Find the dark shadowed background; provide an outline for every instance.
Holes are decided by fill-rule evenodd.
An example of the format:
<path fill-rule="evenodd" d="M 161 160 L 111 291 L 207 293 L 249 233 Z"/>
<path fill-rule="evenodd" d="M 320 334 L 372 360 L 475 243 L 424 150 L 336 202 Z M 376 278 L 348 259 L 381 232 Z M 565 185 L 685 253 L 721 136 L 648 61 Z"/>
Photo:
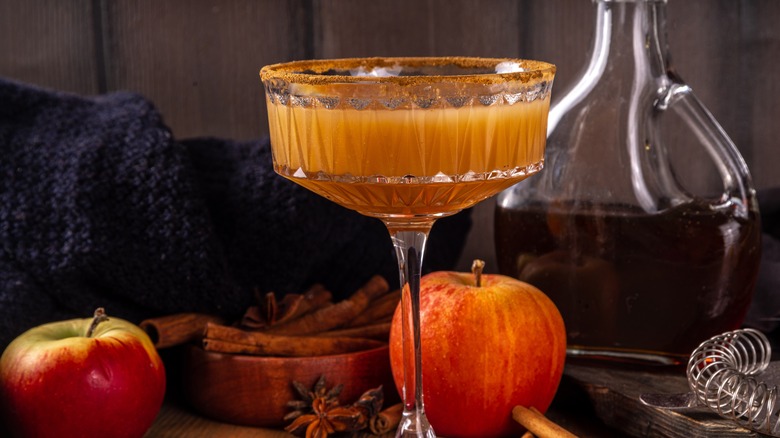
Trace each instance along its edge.
<path fill-rule="evenodd" d="M 155 102 L 176 137 L 214 136 L 241 140 L 258 138 L 268 131 L 258 72 L 262 65 L 301 58 L 395 55 L 461 55 L 538 58 L 558 64 L 555 90 L 563 90 L 585 64 L 595 14 L 590 0 L 229 0 L 0 0 L 0 76 L 88 96 L 116 90 L 133 90 Z M 773 0 L 670 0 L 668 6 L 668 34 L 673 66 L 692 87 L 737 144 L 749 166 L 757 189 L 780 185 L 780 150 L 775 143 L 780 134 L 780 25 L 780 2 Z M 492 206 L 489 200 L 475 209 L 476 225 L 462 258 L 462 267 L 474 256 L 485 258 L 492 267 Z"/>

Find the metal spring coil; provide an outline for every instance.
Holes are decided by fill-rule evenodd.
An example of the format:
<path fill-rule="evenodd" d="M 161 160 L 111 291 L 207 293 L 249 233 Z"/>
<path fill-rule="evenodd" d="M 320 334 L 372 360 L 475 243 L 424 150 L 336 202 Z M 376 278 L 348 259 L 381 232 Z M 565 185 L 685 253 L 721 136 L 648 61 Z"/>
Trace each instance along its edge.
<path fill-rule="evenodd" d="M 780 437 L 780 416 L 778 402 L 778 388 L 758 381 L 754 377 L 767 369 L 771 358 L 771 347 L 768 340 L 761 332 L 751 329 L 743 329 L 729 332 L 716 336 L 702 343 L 692 354 L 688 363 L 687 375 L 690 388 L 699 401 L 725 418 L 733 420 L 741 426 L 754 431 Z"/>

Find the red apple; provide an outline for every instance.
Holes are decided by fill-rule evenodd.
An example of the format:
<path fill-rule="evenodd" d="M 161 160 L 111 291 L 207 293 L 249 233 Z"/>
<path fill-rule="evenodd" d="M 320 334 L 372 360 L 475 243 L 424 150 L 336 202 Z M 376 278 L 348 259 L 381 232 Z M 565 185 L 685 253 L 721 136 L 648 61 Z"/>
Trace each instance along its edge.
<path fill-rule="evenodd" d="M 77 319 L 46 324 L 33 328 L 22 334 L 9 344 L 0 359 L 0 398 L 3 420 L 15 437 L 141 437 L 152 424 L 161 406 L 165 391 L 165 373 L 163 364 L 153 344 L 144 331 L 130 322 L 114 317 L 106 318 L 99 308 L 94 318 Z"/>
<path fill-rule="evenodd" d="M 481 437 L 518 436 L 522 429 L 512 420 L 511 411 L 514 406 L 534 407 L 543 412 L 547 410 L 556 392 L 563 372 L 566 350 L 566 334 L 562 317 L 551 300 L 534 286 L 503 275 L 481 275 L 481 286 L 472 273 L 434 272 L 422 278 L 420 304 L 422 361 L 425 410 L 429 420 L 438 435 L 450 437 Z M 393 319 L 390 337 L 390 351 L 393 376 L 399 393 L 403 386 L 403 364 L 401 310 L 400 304 Z"/>

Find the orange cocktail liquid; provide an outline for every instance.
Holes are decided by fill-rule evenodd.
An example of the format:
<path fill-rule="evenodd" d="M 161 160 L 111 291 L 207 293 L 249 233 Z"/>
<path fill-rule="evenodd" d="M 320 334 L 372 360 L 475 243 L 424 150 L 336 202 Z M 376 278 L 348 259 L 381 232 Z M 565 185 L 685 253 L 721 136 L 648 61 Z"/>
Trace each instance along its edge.
<path fill-rule="evenodd" d="M 543 162 L 549 96 L 543 99 L 510 103 L 501 98 L 487 107 L 478 101 L 459 107 L 385 109 L 381 107 L 361 109 L 293 106 L 268 102 L 270 130 L 275 170 L 280 174 L 313 191 L 344 206 L 372 216 L 385 217 L 442 216 L 454 213 L 501 191 L 540 169 Z"/>

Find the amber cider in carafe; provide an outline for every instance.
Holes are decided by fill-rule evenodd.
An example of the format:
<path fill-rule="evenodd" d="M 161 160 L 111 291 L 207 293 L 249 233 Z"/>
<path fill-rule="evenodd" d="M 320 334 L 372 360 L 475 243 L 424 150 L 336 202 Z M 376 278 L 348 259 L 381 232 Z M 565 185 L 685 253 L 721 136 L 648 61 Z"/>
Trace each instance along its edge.
<path fill-rule="evenodd" d="M 650 215 L 634 207 L 615 205 L 595 205 L 579 206 L 532 204 L 519 209 L 504 208 L 496 212 L 497 254 L 501 271 L 537 286 L 551 297 L 564 315 L 571 351 L 617 357 L 623 360 L 639 357 L 667 357 L 671 362 L 684 360 L 701 341 L 717 334 L 738 328 L 749 306 L 756 279 L 756 266 L 760 258 L 758 218 L 755 211 L 750 211 L 747 218 L 735 215 L 725 206 L 721 211 L 713 210 L 709 204 L 694 201 Z"/>

